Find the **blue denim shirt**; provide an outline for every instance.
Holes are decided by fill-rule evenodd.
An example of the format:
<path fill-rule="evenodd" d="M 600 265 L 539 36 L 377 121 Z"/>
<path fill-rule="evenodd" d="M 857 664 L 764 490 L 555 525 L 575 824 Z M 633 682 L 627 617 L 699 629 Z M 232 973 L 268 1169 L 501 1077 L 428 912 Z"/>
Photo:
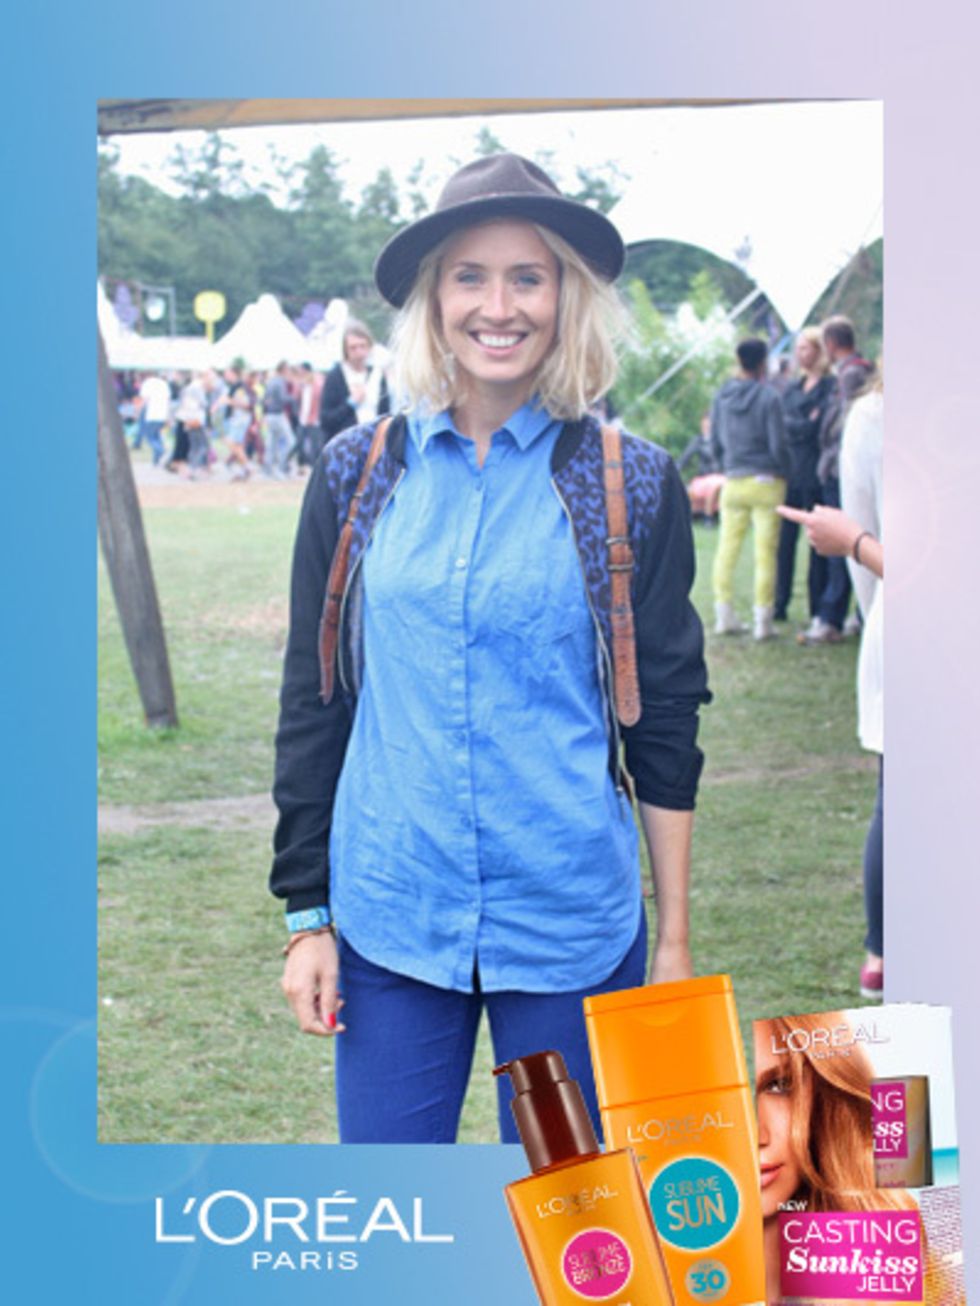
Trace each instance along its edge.
<path fill-rule="evenodd" d="M 483 989 L 546 992 L 587 987 L 611 974 L 634 940 L 641 909 L 637 837 L 630 807 L 611 779 L 598 673 L 596 631 L 569 522 L 551 482 L 550 459 L 561 425 L 540 409 L 525 405 L 496 433 L 482 469 L 472 442 L 459 434 L 447 413 L 409 420 L 405 474 L 379 521 L 364 558 L 364 678 L 334 804 L 330 846 L 332 915 L 355 949 L 374 963 L 440 987 L 470 991 L 476 967 Z"/>

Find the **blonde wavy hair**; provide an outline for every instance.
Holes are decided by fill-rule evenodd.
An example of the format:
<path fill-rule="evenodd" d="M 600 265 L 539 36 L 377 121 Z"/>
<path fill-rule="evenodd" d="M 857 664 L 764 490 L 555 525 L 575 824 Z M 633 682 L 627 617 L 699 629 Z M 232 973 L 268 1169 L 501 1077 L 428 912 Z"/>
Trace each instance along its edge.
<path fill-rule="evenodd" d="M 545 409 L 559 419 L 577 419 L 612 387 L 618 371 L 618 349 L 629 333 L 627 314 L 613 286 L 600 279 L 570 244 L 547 227 L 529 223 L 558 261 L 560 285 L 556 341 L 535 376 L 533 389 Z M 453 232 L 422 260 L 413 289 L 395 322 L 390 343 L 396 389 L 406 405 L 434 412 L 457 405 L 463 397 L 463 385 L 442 335 L 437 295 L 442 259 L 448 245 L 459 232 Z"/>
<path fill-rule="evenodd" d="M 828 374 L 830 370 L 830 361 L 825 348 L 822 332 L 819 327 L 809 326 L 801 329 L 796 338 L 797 342 L 802 339 L 814 345 L 817 350 L 817 356 L 812 370 L 822 376 Z"/>

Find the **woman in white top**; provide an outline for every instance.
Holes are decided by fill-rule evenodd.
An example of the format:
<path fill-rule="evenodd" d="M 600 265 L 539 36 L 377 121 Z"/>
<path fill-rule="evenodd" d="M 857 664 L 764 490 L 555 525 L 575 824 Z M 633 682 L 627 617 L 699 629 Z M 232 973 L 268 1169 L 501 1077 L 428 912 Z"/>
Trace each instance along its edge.
<path fill-rule="evenodd" d="M 860 975 L 862 996 L 881 997 L 883 989 L 883 860 L 882 856 L 883 748 L 883 600 L 882 487 L 883 395 L 880 368 L 873 388 L 853 401 L 845 422 L 840 459 L 842 509 L 819 506 L 809 513 L 786 507 L 777 509 L 783 517 L 804 524 L 811 546 L 824 555 L 846 556 L 863 621 L 857 680 L 858 734 L 862 747 L 879 755 L 879 778 L 876 802 L 865 846 L 864 865 L 864 893 L 868 929 L 866 940 L 867 956 Z"/>

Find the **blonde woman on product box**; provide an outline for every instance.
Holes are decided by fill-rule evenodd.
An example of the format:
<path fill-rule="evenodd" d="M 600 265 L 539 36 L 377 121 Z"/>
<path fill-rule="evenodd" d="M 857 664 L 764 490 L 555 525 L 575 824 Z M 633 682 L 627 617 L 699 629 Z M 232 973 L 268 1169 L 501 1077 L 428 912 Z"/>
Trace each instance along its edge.
<path fill-rule="evenodd" d="M 790 1036 L 844 1026 L 849 1022 L 842 1012 L 769 1019 L 755 1023 L 755 1067 L 768 1303 L 781 1302 L 780 1273 L 779 1211 L 785 1209 L 842 1213 L 881 1210 L 918 1210 L 916 1201 L 905 1189 L 877 1189 L 875 1181 L 870 1089 L 875 1075 L 869 1058 L 859 1045 L 848 1046 L 846 1055 L 813 1055 L 811 1041 L 803 1051 L 779 1055 L 772 1048 L 785 1047 Z M 926 1275 L 936 1272 L 926 1251 Z"/>

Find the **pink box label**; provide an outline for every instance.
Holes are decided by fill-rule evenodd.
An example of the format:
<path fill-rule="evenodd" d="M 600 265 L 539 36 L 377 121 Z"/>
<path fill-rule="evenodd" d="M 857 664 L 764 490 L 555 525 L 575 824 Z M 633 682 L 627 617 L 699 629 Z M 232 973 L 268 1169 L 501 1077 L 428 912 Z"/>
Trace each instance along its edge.
<path fill-rule="evenodd" d="M 917 1210 L 848 1212 L 783 1212 L 779 1215 L 781 1292 L 785 1298 L 808 1298 L 824 1302 L 845 1299 L 863 1301 L 922 1302 L 923 1266 L 920 1216 Z"/>
<path fill-rule="evenodd" d="M 871 1090 L 871 1108 L 875 1158 L 883 1159 L 903 1159 L 908 1157 L 908 1140 L 906 1086 L 903 1081 L 880 1080 L 873 1084 Z"/>

